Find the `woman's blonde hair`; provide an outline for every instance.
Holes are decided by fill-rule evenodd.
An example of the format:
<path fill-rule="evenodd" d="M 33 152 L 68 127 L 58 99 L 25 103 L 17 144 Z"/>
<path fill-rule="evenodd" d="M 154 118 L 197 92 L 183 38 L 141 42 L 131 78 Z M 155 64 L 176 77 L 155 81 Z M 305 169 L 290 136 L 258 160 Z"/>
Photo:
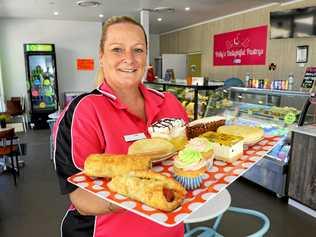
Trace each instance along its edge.
<path fill-rule="evenodd" d="M 142 25 L 136 21 L 132 18 L 127 16 L 114 16 L 109 18 L 103 23 L 102 30 L 102 32 L 99 47 L 99 52 L 102 53 L 103 53 L 104 47 L 104 43 L 106 39 L 106 36 L 108 28 L 112 25 L 120 23 L 130 23 L 139 26 L 142 30 L 144 34 L 146 46 L 147 49 L 147 36 L 145 31 Z M 97 79 L 96 81 L 97 85 L 99 85 L 103 82 L 104 78 L 104 74 L 102 68 L 103 67 L 99 67 L 97 75 Z"/>

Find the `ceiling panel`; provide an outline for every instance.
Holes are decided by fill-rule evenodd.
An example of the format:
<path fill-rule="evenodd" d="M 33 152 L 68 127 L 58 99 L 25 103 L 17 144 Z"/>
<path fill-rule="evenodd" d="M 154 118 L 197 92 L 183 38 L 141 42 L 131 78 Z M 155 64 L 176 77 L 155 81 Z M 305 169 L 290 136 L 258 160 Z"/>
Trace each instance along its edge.
<path fill-rule="evenodd" d="M 75 0 L 0 0 L 0 18 L 21 18 L 44 19 L 67 20 L 90 21 L 103 21 L 108 17 L 115 15 L 126 15 L 131 16 L 139 20 L 140 9 L 153 9 L 159 7 L 170 7 L 175 9 L 175 11 L 150 12 L 150 33 L 162 33 L 204 21 L 261 6 L 275 2 L 289 2 L 294 0 L 283 0 L 279 1 L 267 0 L 97 0 L 102 4 L 96 7 L 78 7 Z M 184 8 L 188 6 L 192 9 L 189 11 L 185 11 Z M 161 22 L 156 21 L 159 16 L 163 19 Z M 53 11 L 58 11 L 59 15 L 55 16 Z M 99 14 L 103 14 L 105 18 L 99 18 Z"/>

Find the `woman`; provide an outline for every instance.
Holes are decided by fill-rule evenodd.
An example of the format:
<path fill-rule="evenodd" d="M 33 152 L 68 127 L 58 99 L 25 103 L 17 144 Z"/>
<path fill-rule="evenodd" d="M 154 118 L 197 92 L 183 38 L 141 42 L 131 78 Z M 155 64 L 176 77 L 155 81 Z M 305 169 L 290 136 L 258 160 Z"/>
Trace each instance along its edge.
<path fill-rule="evenodd" d="M 63 113 L 56 125 L 55 148 L 55 163 L 62 193 L 69 195 L 72 204 L 63 219 L 61 231 L 63 237 L 112 237 L 135 236 L 140 237 L 151 236 L 178 237 L 183 236 L 183 224 L 170 228 L 164 227 L 140 216 L 120 208 L 68 183 L 66 178 L 81 171 L 83 167 L 85 158 L 92 153 L 99 153 L 126 154 L 129 146 L 132 142 L 126 140 L 126 135 L 142 133 L 149 138 L 147 129 L 151 124 L 162 118 L 169 117 L 182 118 L 187 122 L 187 116 L 181 105 L 171 93 L 162 93 L 146 88 L 141 82 L 146 70 L 147 40 L 144 30 L 140 24 L 127 17 L 112 17 L 104 25 L 100 45 L 99 54 L 102 82 L 98 89 L 75 98 Z"/>

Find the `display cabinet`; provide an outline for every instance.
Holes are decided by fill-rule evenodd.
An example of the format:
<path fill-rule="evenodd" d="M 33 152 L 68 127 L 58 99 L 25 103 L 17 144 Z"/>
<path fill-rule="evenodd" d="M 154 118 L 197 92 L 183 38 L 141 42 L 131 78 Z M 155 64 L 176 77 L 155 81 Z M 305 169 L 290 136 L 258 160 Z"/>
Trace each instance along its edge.
<path fill-rule="evenodd" d="M 215 103 L 223 106 L 214 106 L 214 101 L 210 100 L 206 109 L 204 116 L 223 115 L 227 118 L 226 123 L 233 124 L 256 126 L 263 128 L 266 135 L 277 136 L 283 137 L 278 144 L 262 159 L 251 169 L 243 175 L 243 177 L 260 185 L 276 193 L 279 198 L 287 195 L 286 185 L 287 181 L 289 154 L 291 146 L 290 131 L 292 127 L 296 126 L 303 106 L 305 102 L 309 97 L 309 93 L 290 91 L 281 91 L 247 88 L 234 87 L 222 92 L 228 94 L 229 101 L 224 103 L 218 102 Z"/>
<path fill-rule="evenodd" d="M 206 106 L 207 105 L 207 101 L 211 92 L 223 86 L 223 82 L 215 82 L 209 81 L 203 85 L 187 85 L 186 81 L 182 80 L 168 81 L 161 80 L 157 80 L 152 82 L 145 81 L 144 84 L 154 89 L 161 91 L 169 91 L 175 94 L 185 107 L 190 119 L 196 119 L 204 115 Z"/>

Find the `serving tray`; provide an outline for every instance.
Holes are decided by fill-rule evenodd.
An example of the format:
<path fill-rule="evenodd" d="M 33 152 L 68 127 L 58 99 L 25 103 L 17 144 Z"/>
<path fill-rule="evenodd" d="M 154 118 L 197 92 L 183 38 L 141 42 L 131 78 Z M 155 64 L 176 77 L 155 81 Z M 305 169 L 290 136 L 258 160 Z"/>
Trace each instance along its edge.
<path fill-rule="evenodd" d="M 69 182 L 102 198 L 121 207 L 169 228 L 184 221 L 187 217 L 205 204 L 209 200 L 213 198 L 222 190 L 226 188 L 249 169 L 274 147 L 280 139 L 280 137 L 274 136 L 269 137 L 265 136 L 263 140 L 244 150 L 243 155 L 239 160 L 233 163 L 228 163 L 215 160 L 213 166 L 205 173 L 201 187 L 193 191 L 189 191 L 182 205 L 172 212 L 166 212 L 160 211 L 116 193 L 109 190 L 107 186 L 108 181 L 102 178 L 92 178 L 83 174 L 82 172 L 76 174 L 68 178 Z M 169 159 L 155 165 L 152 169 L 156 172 L 171 177 L 173 173 L 173 159 Z"/>

